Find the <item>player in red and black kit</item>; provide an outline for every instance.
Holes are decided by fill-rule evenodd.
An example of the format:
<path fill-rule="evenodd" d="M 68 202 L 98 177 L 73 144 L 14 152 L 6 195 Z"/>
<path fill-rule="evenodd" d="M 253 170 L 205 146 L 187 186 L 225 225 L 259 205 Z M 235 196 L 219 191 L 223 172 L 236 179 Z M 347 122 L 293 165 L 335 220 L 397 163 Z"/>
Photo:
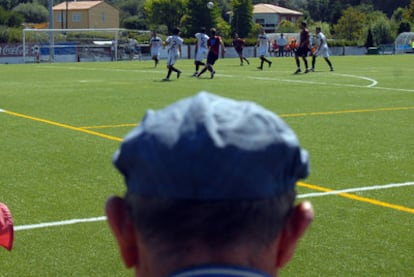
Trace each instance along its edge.
<path fill-rule="evenodd" d="M 295 59 L 297 67 L 297 70 L 293 74 L 297 74 L 301 72 L 300 63 L 300 59 L 298 58 L 302 57 L 305 67 L 306 68 L 305 73 L 311 72 L 310 71 L 308 67 L 307 55 L 310 50 L 310 37 L 306 22 L 302 22 L 301 24 L 301 28 L 302 30 L 300 34 L 300 43 L 298 48 L 296 52 L 295 53 Z"/>
<path fill-rule="evenodd" d="M 208 70 L 211 74 L 210 79 L 214 78 L 215 70 L 214 72 L 213 66 L 219 57 L 220 44 L 222 47 L 223 54 L 226 50 L 223 42 L 220 36 L 216 35 L 216 30 L 217 29 L 213 28 L 210 31 L 211 35 L 207 42 L 207 47 L 208 45 L 209 51 L 207 57 L 207 63 L 203 69 L 196 77 L 200 77 L 204 72 Z"/>
<path fill-rule="evenodd" d="M 234 37 L 232 44 L 234 48 L 238 54 L 240 59 L 240 65 L 243 66 L 243 61 L 246 61 L 248 65 L 249 64 L 250 64 L 248 60 L 243 54 L 243 49 L 245 42 L 245 41 L 238 36 L 238 33 L 236 33 L 235 32 Z"/>

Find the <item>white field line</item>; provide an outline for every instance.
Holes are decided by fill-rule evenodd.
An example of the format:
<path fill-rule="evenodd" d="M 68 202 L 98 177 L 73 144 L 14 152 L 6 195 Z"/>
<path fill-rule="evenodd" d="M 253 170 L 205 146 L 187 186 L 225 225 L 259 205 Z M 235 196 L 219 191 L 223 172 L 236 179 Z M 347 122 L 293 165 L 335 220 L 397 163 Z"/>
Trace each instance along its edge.
<path fill-rule="evenodd" d="M 320 192 L 304 194 L 298 195 L 297 198 L 310 198 L 324 196 L 341 194 L 342 193 L 347 193 L 365 191 L 386 189 L 399 187 L 410 186 L 414 185 L 414 182 L 407 182 L 403 183 L 400 183 L 383 185 L 371 186 L 367 187 L 353 188 L 341 190 L 337 190 L 328 192 Z"/>
<path fill-rule="evenodd" d="M 101 217 L 88 218 L 80 219 L 74 219 L 61 221 L 44 223 L 35 224 L 27 225 L 15 226 L 14 229 L 16 231 L 34 229 L 50 227 L 68 225 L 80 223 L 91 222 L 103 221 L 107 219 L 106 218 L 105 215 Z"/>
<path fill-rule="evenodd" d="M 334 195 L 342 193 L 357 192 L 361 191 L 376 190 L 386 189 L 399 187 L 410 186 L 414 185 L 414 182 L 405 182 L 405 183 L 381 185 L 365 187 L 347 189 L 328 192 L 312 193 L 298 195 L 297 198 L 301 199 L 302 198 L 308 198 L 324 196 Z M 79 219 L 75 219 L 60 221 L 35 224 L 16 226 L 14 228 L 15 231 L 18 231 L 34 229 L 60 226 L 75 224 L 80 223 L 94 222 L 105 221 L 106 217 L 102 216 L 98 217 Z"/>
<path fill-rule="evenodd" d="M 249 79 L 259 80 L 263 80 L 279 82 L 293 83 L 312 84 L 328 86 L 343 87 L 367 88 L 381 90 L 391 91 L 410 92 L 414 92 L 414 89 L 406 89 L 385 87 L 381 87 L 377 86 L 379 82 L 374 79 L 368 77 L 356 75 L 346 74 L 332 73 L 328 74 L 365 80 L 371 83 L 367 85 L 344 84 L 338 83 L 324 82 L 320 82 L 292 79 L 283 79 L 271 77 L 250 76 Z M 83 70 L 94 71 L 98 70 L 102 71 L 125 72 L 147 73 L 164 74 L 166 73 L 163 71 L 145 70 L 115 69 L 89 68 L 81 68 L 73 67 L 67 66 L 69 67 L 65 67 L 65 70 Z M 239 76 L 218 73 L 214 76 L 218 76 L 228 78 L 236 78 Z M 81 80 L 78 82 L 99 82 L 103 80 Z M 62 67 L 51 66 L 47 66 L 50 68 L 60 68 Z"/>
<path fill-rule="evenodd" d="M 283 79 L 271 77 L 249 76 L 248 79 L 273 81 L 291 83 L 295 83 L 310 84 L 330 86 L 348 87 L 367 88 L 374 88 L 378 83 L 376 80 L 368 77 L 348 74 L 344 74 L 332 73 L 332 75 L 336 75 L 340 76 L 365 80 L 370 82 L 370 84 L 366 85 L 342 84 L 338 83 L 322 82 L 308 81 L 304 80 L 290 79 Z M 116 69 L 89 68 L 82 68 L 82 70 L 96 71 L 97 70 L 103 71 L 126 72 L 149 73 L 159 73 L 165 74 L 165 71 L 143 70 Z M 218 72 L 217 76 L 228 78 L 235 78 L 238 76 L 226 74 L 219 74 Z M 76 70 L 80 69 L 76 67 L 65 67 L 65 69 Z M 414 92 L 414 90 L 410 90 L 400 89 L 400 91 L 405 91 Z M 88 82 L 88 80 L 81 80 L 81 82 Z M 55 68 L 57 67 L 51 66 L 47 66 L 51 68 Z M 97 82 L 96 80 L 90 82 Z M 388 89 L 392 90 L 391 88 Z"/>

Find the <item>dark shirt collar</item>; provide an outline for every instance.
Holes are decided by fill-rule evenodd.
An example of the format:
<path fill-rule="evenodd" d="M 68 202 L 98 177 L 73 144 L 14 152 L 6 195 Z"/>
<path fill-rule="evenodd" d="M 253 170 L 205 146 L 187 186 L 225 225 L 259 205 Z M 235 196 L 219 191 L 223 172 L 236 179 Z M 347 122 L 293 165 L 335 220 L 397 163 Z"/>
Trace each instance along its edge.
<path fill-rule="evenodd" d="M 208 266 L 202 266 L 194 267 L 186 269 L 173 273 L 168 277 L 271 277 L 271 276 L 253 269 L 240 267 L 230 266 L 215 266 L 212 265 Z"/>

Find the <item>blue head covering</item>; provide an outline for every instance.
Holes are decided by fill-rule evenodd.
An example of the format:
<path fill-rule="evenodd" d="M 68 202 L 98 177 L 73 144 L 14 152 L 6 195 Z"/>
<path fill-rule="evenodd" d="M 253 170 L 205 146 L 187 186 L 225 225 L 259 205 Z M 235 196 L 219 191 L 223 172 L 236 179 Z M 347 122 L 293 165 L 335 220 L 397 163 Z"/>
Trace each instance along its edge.
<path fill-rule="evenodd" d="M 279 196 L 294 188 L 297 180 L 308 176 L 309 170 L 308 153 L 301 148 L 294 132 L 275 114 L 252 102 L 237 101 L 204 92 L 177 102 L 159 111 L 149 110 L 140 124 L 127 135 L 118 151 L 114 155 L 113 162 L 120 172 L 124 175 L 128 193 L 151 197 L 174 199 L 211 200 L 238 199 L 258 199 Z"/>

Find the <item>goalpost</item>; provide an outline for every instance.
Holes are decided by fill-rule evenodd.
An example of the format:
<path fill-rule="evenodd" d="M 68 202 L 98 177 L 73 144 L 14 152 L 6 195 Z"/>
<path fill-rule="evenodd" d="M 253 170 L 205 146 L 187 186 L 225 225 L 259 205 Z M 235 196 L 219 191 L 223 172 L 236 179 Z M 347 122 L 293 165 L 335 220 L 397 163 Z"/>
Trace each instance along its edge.
<path fill-rule="evenodd" d="M 138 43 L 134 39 L 128 38 L 128 29 L 110 28 L 104 29 L 23 29 L 23 59 L 25 63 L 33 62 L 37 63 L 42 62 L 66 62 L 70 61 L 74 62 L 87 61 L 114 61 L 126 59 L 133 59 L 140 56 Z"/>

